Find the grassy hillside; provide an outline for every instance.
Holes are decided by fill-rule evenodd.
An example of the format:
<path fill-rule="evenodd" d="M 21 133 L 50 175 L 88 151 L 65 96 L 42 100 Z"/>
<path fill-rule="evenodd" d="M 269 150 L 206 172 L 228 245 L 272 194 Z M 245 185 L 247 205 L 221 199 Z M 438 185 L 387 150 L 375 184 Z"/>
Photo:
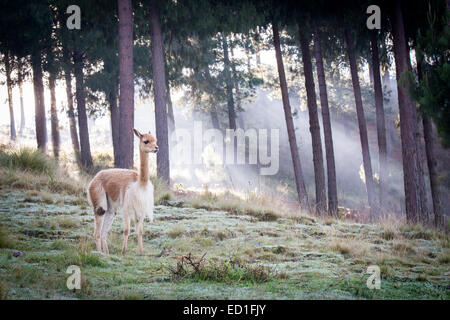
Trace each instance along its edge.
<path fill-rule="evenodd" d="M 123 299 L 400 299 L 450 299 L 450 239 L 446 234 L 418 226 L 409 226 L 393 224 L 369 225 L 329 219 L 323 220 L 290 212 L 283 214 L 283 208 L 275 209 L 256 200 L 240 201 L 220 198 L 209 193 L 187 200 L 171 199 L 168 191 L 158 187 L 158 204 L 155 209 L 155 223 L 145 223 L 144 246 L 145 256 L 138 256 L 135 233 L 130 236 L 128 253 L 121 256 L 122 228 L 121 215 L 117 217 L 109 236 L 110 256 L 96 252 L 93 238 L 93 215 L 86 201 L 84 191 L 87 179 L 70 177 L 68 172 L 41 155 L 19 151 L 15 153 L 1 151 L 0 157 L 0 297 L 10 299 L 100 299 L 104 298 Z M 82 272 L 82 290 L 69 291 L 66 286 L 68 265 L 79 265 Z M 366 285 L 367 277 L 366 270 L 369 265 L 379 265 L 381 272 L 381 290 L 369 290 Z M 36 157 L 29 165 L 24 159 Z"/>

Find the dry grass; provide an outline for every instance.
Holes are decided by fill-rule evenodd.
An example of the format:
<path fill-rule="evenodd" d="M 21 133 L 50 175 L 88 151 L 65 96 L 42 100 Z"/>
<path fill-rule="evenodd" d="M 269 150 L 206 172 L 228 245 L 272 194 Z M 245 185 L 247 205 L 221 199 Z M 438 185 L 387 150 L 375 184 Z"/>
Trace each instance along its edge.
<path fill-rule="evenodd" d="M 43 190 L 54 193 L 58 193 L 74 195 L 84 195 L 87 183 L 81 179 L 77 180 L 69 177 L 62 170 L 58 170 L 54 175 L 50 176 L 46 174 L 38 174 L 31 171 L 23 170 L 15 170 L 0 168 L 0 185 L 8 186 L 10 188 L 40 191 L 38 190 Z"/>
<path fill-rule="evenodd" d="M 232 214 L 253 216 L 262 221 L 274 221 L 281 217 L 290 218 L 298 218 L 301 214 L 299 210 L 294 206 L 288 206 L 285 201 L 284 203 L 278 198 L 263 194 L 251 194 L 243 197 L 239 197 L 229 192 L 221 194 L 217 194 L 206 190 L 204 192 L 196 195 L 188 201 L 191 206 L 198 209 L 215 210 L 226 211 Z"/>
<path fill-rule="evenodd" d="M 2 281 L 0 281 L 0 300 L 6 300 L 8 297 L 9 289 L 6 283 Z"/>
<path fill-rule="evenodd" d="M 61 228 L 69 229 L 70 228 L 75 228 L 79 227 L 80 224 L 79 221 L 65 216 L 59 216 L 51 220 L 51 223 L 54 223 L 56 227 L 57 226 Z"/>
<path fill-rule="evenodd" d="M 410 242 L 405 240 L 394 240 L 392 244 L 392 249 L 393 253 L 399 256 L 405 256 L 412 255 L 416 253 L 416 251 L 412 246 Z"/>
<path fill-rule="evenodd" d="M 177 225 L 173 227 L 167 232 L 167 235 L 171 238 L 175 238 L 179 237 L 186 232 L 186 228 L 184 226 L 180 225 Z"/>
<path fill-rule="evenodd" d="M 328 246 L 331 250 L 339 253 L 343 255 L 350 255 L 356 257 L 366 257 L 369 251 L 369 244 L 361 239 L 357 239 L 355 238 L 351 239 L 346 239 L 332 238 L 329 243 Z"/>
<path fill-rule="evenodd" d="M 444 252 L 438 255 L 437 259 L 439 263 L 444 264 L 449 264 L 450 262 L 450 254 L 447 250 L 446 252 Z"/>
<path fill-rule="evenodd" d="M 6 231 L 3 227 L 0 227 L 0 248 L 14 248 L 15 243 L 13 242 L 15 241 L 11 240 Z"/>

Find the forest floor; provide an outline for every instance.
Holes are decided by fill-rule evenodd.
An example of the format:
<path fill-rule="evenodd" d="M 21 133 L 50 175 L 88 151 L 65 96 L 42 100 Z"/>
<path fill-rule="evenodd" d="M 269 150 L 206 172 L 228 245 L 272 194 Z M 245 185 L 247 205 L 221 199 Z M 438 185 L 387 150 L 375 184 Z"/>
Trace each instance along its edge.
<path fill-rule="evenodd" d="M 324 219 L 298 214 L 286 214 L 262 207 L 247 199 L 246 203 L 206 194 L 195 199 L 175 198 L 155 184 L 155 219 L 153 224 L 146 222 L 144 228 L 144 255 L 139 257 L 133 224 L 126 255 L 121 255 L 122 237 L 122 216 L 118 214 L 109 236 L 110 256 L 96 251 L 93 238 L 93 213 L 87 202 L 85 193 L 86 181 L 77 181 L 35 152 L 20 151 L 16 153 L 0 153 L 0 298 L 7 299 L 450 299 L 450 236 L 445 233 L 415 225 L 406 225 L 387 221 L 380 224 L 363 224 L 346 220 Z M 80 266 L 81 274 L 81 290 L 67 289 L 68 267 L 72 265 Z M 366 269 L 374 264 L 380 268 L 381 289 L 369 289 L 366 282 L 370 276 Z"/>
<path fill-rule="evenodd" d="M 0 192 L 0 217 L 3 234 L 3 247 L 0 251 L 0 278 L 3 297 L 10 299 L 194 299 L 450 299 L 449 238 L 443 234 L 415 227 L 405 227 L 395 230 L 377 226 L 330 220 L 322 223 L 313 218 L 279 218 L 273 221 L 263 221 L 254 217 L 178 206 L 180 202 L 168 201 L 176 206 L 159 205 L 155 209 L 155 222 L 146 224 L 144 238 L 145 256 L 137 255 L 136 236 L 130 236 L 128 252 L 123 257 L 120 252 L 122 241 L 121 216 L 117 217 L 110 235 L 110 256 L 96 252 L 93 240 L 93 216 L 91 210 L 76 197 L 35 191 L 13 190 L 3 188 Z M 66 286 L 68 275 L 66 271 L 69 265 L 79 265 L 82 273 L 82 290 L 68 290 Z M 365 283 L 370 275 L 365 272 L 369 265 L 378 265 L 381 270 L 381 288 L 370 290 Z M 197 275 L 187 262 L 177 270 L 177 263 L 190 252 L 195 264 L 204 254 L 205 267 Z"/>

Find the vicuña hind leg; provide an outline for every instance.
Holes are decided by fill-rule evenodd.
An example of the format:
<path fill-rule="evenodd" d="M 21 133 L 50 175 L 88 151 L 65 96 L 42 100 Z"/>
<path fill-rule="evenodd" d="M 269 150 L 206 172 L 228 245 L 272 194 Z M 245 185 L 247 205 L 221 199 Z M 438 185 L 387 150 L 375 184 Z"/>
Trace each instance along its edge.
<path fill-rule="evenodd" d="M 128 237 L 130 232 L 130 220 L 126 214 L 124 214 L 123 222 L 124 226 L 124 237 L 123 241 L 122 254 L 124 255 L 126 253 Z"/>
<path fill-rule="evenodd" d="M 104 253 L 109 254 L 109 251 L 107 243 L 107 236 L 110 229 L 113 223 L 115 217 L 115 213 L 108 210 L 105 214 L 104 216 L 105 216 L 103 223 L 101 235 L 102 248 Z"/>
<path fill-rule="evenodd" d="M 94 213 L 95 221 L 94 237 L 96 245 L 96 250 L 101 252 L 102 250 L 101 238 L 102 228 L 104 217 L 102 214 L 101 216 Z"/>

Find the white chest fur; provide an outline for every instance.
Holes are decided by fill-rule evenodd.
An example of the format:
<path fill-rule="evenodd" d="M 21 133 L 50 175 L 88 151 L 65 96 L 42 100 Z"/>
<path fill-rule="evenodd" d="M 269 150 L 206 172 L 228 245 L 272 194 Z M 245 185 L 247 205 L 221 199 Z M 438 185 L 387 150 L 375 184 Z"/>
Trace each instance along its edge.
<path fill-rule="evenodd" d="M 154 190 L 153 186 L 151 182 L 144 186 L 138 181 L 131 184 L 126 190 L 123 205 L 124 214 L 128 214 L 130 218 L 134 219 L 138 221 L 142 219 L 147 215 L 152 223 L 153 219 L 154 195 Z"/>

